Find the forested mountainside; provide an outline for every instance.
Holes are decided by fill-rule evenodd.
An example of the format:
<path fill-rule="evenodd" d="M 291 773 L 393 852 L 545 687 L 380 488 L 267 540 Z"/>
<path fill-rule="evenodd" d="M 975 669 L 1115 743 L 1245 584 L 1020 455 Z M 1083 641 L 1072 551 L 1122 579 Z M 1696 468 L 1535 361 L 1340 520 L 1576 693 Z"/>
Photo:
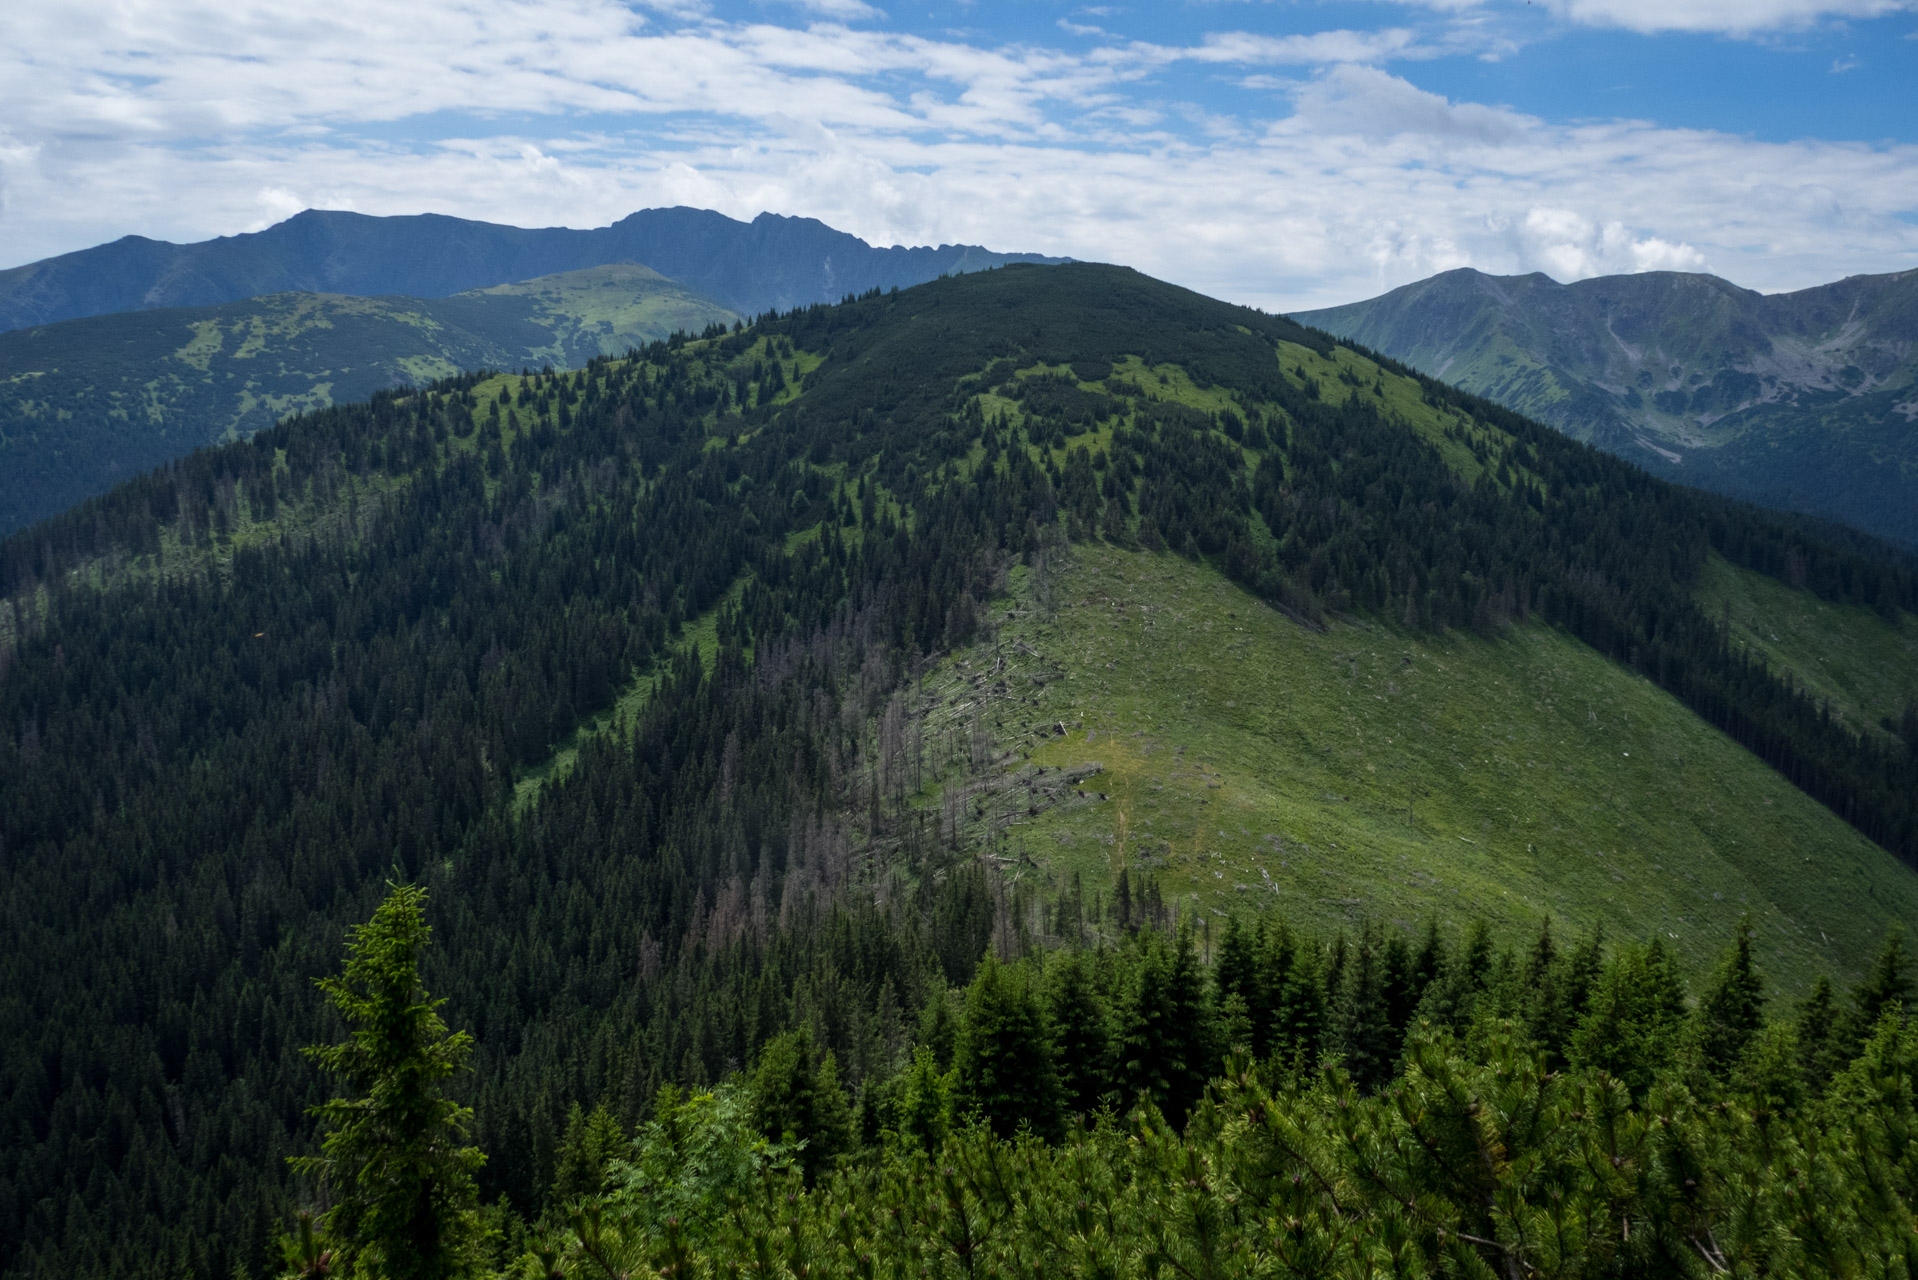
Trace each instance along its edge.
<path fill-rule="evenodd" d="M 1472 1036 L 1479 1014 L 1518 1017 L 1522 1049 L 1541 1028 L 1598 1028 L 1550 1051 L 1649 1100 L 1690 1043 L 1687 982 L 1715 1009 L 1710 964 L 1749 913 L 1751 956 L 1811 1002 L 1773 1078 L 1807 1134 L 1838 1134 L 1882 1103 L 1825 1087 L 1899 1060 L 1902 1030 L 1872 1031 L 1905 992 L 1899 953 L 1871 967 L 1882 926 L 1912 919 L 1918 710 L 1863 726 L 1807 692 L 1696 602 L 1708 564 L 1786 584 L 1901 628 L 1918 599 L 1912 564 L 1886 549 L 1828 543 L 1756 510 L 1677 488 L 1511 413 L 1300 328 L 1109 267 L 1010 268 L 804 310 L 563 374 L 471 375 L 314 413 L 169 465 L 0 544 L 0 869 L 8 947 L 0 996 L 0 1249 L 13 1275 L 269 1274 L 293 1210 L 316 1194 L 284 1162 L 317 1149 L 309 1108 L 333 1088 L 298 1048 L 338 1035 L 310 980 L 336 970 L 342 934 L 406 879 L 431 891 L 436 942 L 423 972 L 450 1025 L 472 1031 L 477 1186 L 506 1253 L 600 1181 L 620 1131 L 677 1115 L 661 1085 L 711 1085 L 753 1065 L 752 1125 L 807 1138 L 798 1173 L 825 1186 L 832 1156 L 969 1114 L 967 1063 L 987 1018 L 952 992 L 1039 952 L 1088 950 L 1084 1036 L 1119 1035 L 1071 1097 L 1147 1098 L 1183 1121 L 1229 1044 L 1308 1065 L 1326 1050 L 1368 1090 L 1390 1089 L 1416 1011 Z M 1392 695 L 1450 698 L 1423 667 L 1495 662 L 1500 644 L 1546 653 L 1546 671 L 1616 672 L 1601 707 L 1522 682 L 1508 731 L 1557 738 L 1625 716 L 1658 770 L 1687 768 L 1665 727 L 1688 715 L 1751 804 L 1744 904 L 1680 883 L 1587 891 L 1543 874 L 1535 890 L 1582 939 L 1533 962 L 1540 922 L 1482 889 L 1503 868 L 1578 868 L 1622 851 L 1452 833 L 1492 787 L 1455 757 L 1406 798 L 1421 861 L 1348 892 L 1342 870 L 1382 846 L 1361 739 Z M 1233 624 L 1338 640 L 1314 659 L 1353 682 L 1310 740 L 1281 739 L 1269 785 L 1327 787 L 1258 854 L 1204 828 L 1074 865 L 1030 844 L 1024 822 L 1113 823 L 1162 708 L 1086 705 L 1087 679 L 1181 643 L 1220 658 L 1239 641 L 1128 632 L 1163 602 L 1159 569 L 1218 580 Z M 1539 828 L 1593 834 L 1636 800 L 1568 758 L 1550 774 L 1499 761 L 1508 796 L 1611 787 Z M 1748 1152 L 1784 1188 L 1789 1159 L 1745 1142 L 1746 1111 L 1652 1109 L 1625 1120 L 1642 1143 L 1678 1133 Z M 1595 927 L 1653 893 L 1687 898 L 1695 937 L 1598 939 Z M 1165 778 L 1213 821 L 1239 779 L 1199 748 L 1177 776 L 1166 743 Z M 1257 976 L 1230 977 L 1222 922 L 1271 900 Z M 1665 1178 L 1619 1219 L 1645 1245 L 1645 1213 L 1668 1223 L 1686 1183 Z M 1224 857 L 1261 887 L 1243 906 L 1196 892 Z M 1342 1011 L 1324 1025 L 1274 1021 L 1274 990 Z M 1756 1015 L 1748 998 L 1714 1067 L 1745 1059 Z M 1659 803 L 1717 815 L 1719 796 L 1676 786 Z M 1627 1115 L 1616 1107 L 1555 1093 L 1570 1119 Z M 1142 600 L 1091 581 L 1118 568 L 1154 594 Z M 1107 771 L 1088 729 L 1126 731 Z M 1471 887 L 1438 905 L 1426 882 Z M 1857 997 L 1814 984 L 1821 965 Z"/>
<path fill-rule="evenodd" d="M 1460 268 L 1361 302 L 1296 317 L 1619 454 L 1667 478 L 1787 510 L 1806 511 L 1918 547 L 1918 272 L 1861 276 L 1786 294 L 1762 295 L 1708 275 L 1662 272 L 1593 278 L 1562 285 L 1545 276 L 1498 277 Z"/>
<path fill-rule="evenodd" d="M 706 209 L 677 208 L 641 210 L 603 229 L 521 228 L 432 214 L 377 217 L 341 211 L 309 210 L 261 231 L 180 246 L 136 236 L 0 271 L 0 331 L 87 316 L 155 308 L 211 306 L 274 293 L 307 292 L 435 298 L 563 272 L 637 261 L 736 311 L 749 314 L 841 299 L 872 288 L 906 287 L 939 277 L 1017 262 L 1056 261 L 1032 254 L 995 252 L 978 246 L 878 247 L 812 219 L 762 213 L 748 224 Z"/>
<path fill-rule="evenodd" d="M 284 292 L 216 306 L 128 312 L 0 333 L 0 533 L 12 532 L 196 448 L 250 435 L 291 412 L 366 398 L 380 388 L 423 383 L 474 368 L 573 367 L 684 331 L 695 333 L 739 319 L 735 313 L 638 264 L 624 262 L 434 299 Z"/>

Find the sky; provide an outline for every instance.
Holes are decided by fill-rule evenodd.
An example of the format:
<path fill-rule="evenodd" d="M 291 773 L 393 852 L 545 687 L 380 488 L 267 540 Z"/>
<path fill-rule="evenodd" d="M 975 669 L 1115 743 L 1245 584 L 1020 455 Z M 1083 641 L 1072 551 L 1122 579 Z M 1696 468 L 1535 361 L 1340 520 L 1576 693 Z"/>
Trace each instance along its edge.
<path fill-rule="evenodd" d="M 1456 266 L 1569 279 L 1648 269 L 1710 271 L 1766 293 L 1918 266 L 1918 0 L 1199 0 L 1159 4 L 846 0 L 626 0 L 25 0 L 0 6 L 0 268 L 135 234 L 182 242 L 258 230 L 309 206 L 383 214 L 437 212 L 527 226 L 603 226 L 639 208 L 691 204 L 747 219 L 762 211 L 816 218 L 878 244 L 968 243 L 1126 264 L 1218 297 L 1280 311 L 1354 301 Z"/>

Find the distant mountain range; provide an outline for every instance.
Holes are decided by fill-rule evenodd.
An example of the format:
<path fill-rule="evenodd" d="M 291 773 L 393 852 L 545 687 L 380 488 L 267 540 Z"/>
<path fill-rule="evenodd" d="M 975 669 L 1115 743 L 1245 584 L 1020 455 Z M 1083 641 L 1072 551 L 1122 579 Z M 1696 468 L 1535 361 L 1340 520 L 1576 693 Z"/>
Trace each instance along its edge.
<path fill-rule="evenodd" d="M 22 527 L 195 448 L 249 435 L 292 412 L 363 399 L 384 386 L 416 384 L 475 368 L 571 367 L 682 331 L 696 332 L 739 316 L 644 266 L 628 263 L 590 268 L 436 299 L 287 292 L 218 305 L 88 317 L 0 334 L 0 534 Z"/>
<path fill-rule="evenodd" d="M 1782 508 L 1832 518 L 1910 545 L 1918 545 L 1918 271 L 1849 279 L 1792 293 L 1765 296 L 1709 275 L 1662 272 L 1596 278 L 1565 285 L 1540 274 L 1504 278 L 1461 268 L 1362 302 L 1295 315 L 1303 322 L 1381 352 L 1639 463 L 1668 478 Z"/>
<path fill-rule="evenodd" d="M 813 219 L 762 214 L 748 224 L 705 209 L 643 210 L 601 230 L 527 229 L 436 215 L 382 217 L 313 209 L 259 232 L 181 246 L 136 236 L 0 272 L 0 533 L 21 527 L 200 446 L 248 435 L 284 416 L 479 367 L 577 366 L 597 356 L 712 324 L 1013 263 L 1064 261 L 960 245 L 879 248 Z"/>
<path fill-rule="evenodd" d="M 107 244 L 0 271 L 0 331 L 88 316 L 157 308 L 215 305 L 288 291 L 436 298 L 515 281 L 626 261 L 640 262 L 732 310 L 749 314 L 839 299 L 874 288 L 905 287 L 937 278 L 1011 263 L 1061 261 L 1033 254 L 1004 254 L 969 245 L 881 248 L 813 219 L 763 213 L 748 224 L 708 210 L 679 207 L 639 211 L 608 227 L 528 229 L 437 215 L 382 217 L 312 209 L 262 231 L 183 245 L 130 236 Z"/>

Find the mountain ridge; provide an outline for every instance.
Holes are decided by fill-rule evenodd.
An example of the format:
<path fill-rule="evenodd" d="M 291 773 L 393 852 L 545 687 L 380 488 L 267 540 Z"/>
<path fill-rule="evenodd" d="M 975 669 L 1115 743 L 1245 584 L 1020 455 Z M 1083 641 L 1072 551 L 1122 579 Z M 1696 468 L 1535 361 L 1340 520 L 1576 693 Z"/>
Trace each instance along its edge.
<path fill-rule="evenodd" d="M 1892 618 L 1884 664 L 1908 672 L 1918 568 L 1880 545 L 1831 545 L 1771 513 L 1669 484 L 1500 407 L 1304 328 L 1119 269 L 1081 265 L 966 275 L 594 360 L 577 372 L 470 374 L 305 415 L 146 474 L 0 544 L 0 876 L 15 944 L 0 956 L 0 1275 L 279 1275 L 278 1233 L 310 1195 L 284 1157 L 313 1147 L 324 1082 L 302 1047 L 338 1034 L 313 985 L 396 877 L 435 895 L 433 993 L 472 1039 L 471 1120 L 483 1199 L 510 1227 L 576 1202 L 552 1188 L 591 1107 L 642 1120 L 649 1102 L 724 1080 L 800 1029 L 860 1102 L 862 1141 L 886 1142 L 888 1083 L 951 1015 L 982 957 L 1081 943 L 1114 948 L 1180 920 L 1193 984 L 1226 918 L 1276 903 L 1301 923 L 1325 1009 L 1391 986 L 1379 954 L 1437 936 L 1488 991 L 1523 971 L 1528 940 L 1655 936 L 1660 968 L 1700 973 L 1738 935 L 1788 995 L 1868 972 L 1877 926 L 1918 920 L 1918 775 L 1906 744 L 1853 727 L 1883 705 L 1831 708 L 1739 641 L 1749 600 L 1706 610 L 1697 576 L 1722 558 L 1736 581 L 1831 603 L 1785 642 Z"/>
<path fill-rule="evenodd" d="M 849 294 L 925 282 L 938 276 L 1018 262 L 1059 262 L 1035 254 L 1001 253 L 967 245 L 877 247 L 814 219 L 762 212 L 748 224 L 712 211 L 680 206 L 637 211 L 602 229 L 522 228 L 431 213 L 382 217 L 343 211 L 307 210 L 263 230 L 182 245 L 134 236 L 0 271 L 0 331 L 97 314 L 168 307 L 215 305 L 278 292 L 326 292 L 368 296 L 442 297 L 509 282 L 628 260 L 639 262 L 745 315 L 839 299 Z"/>
<path fill-rule="evenodd" d="M 1839 520 L 1910 545 L 1918 545 L 1918 271 L 1858 276 L 1785 294 L 1761 294 L 1703 273 L 1651 272 L 1560 283 L 1541 273 L 1499 277 L 1462 267 L 1354 304 L 1297 313 L 1296 318 L 1503 403 L 1673 479 L 1777 507 Z"/>
<path fill-rule="evenodd" d="M 0 333 L 0 524 L 0 534 L 53 514 L 127 477 L 193 449 L 252 434 L 286 415 L 364 398 L 385 387 L 416 385 L 476 368 L 573 367 L 684 331 L 733 323 L 739 315 L 642 265 L 619 262 L 437 298 L 286 292 L 207 307 L 171 308 L 87 317 Z"/>

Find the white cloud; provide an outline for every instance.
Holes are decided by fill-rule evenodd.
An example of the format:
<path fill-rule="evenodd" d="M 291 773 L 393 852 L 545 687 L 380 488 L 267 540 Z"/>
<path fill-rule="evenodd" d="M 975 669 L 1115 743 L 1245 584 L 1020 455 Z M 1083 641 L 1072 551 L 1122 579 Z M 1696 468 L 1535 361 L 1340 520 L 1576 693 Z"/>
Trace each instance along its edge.
<path fill-rule="evenodd" d="M 832 20 L 845 21 L 878 19 L 885 16 L 883 11 L 860 0 L 783 0 L 792 6 Z"/>
<path fill-rule="evenodd" d="M 1277 127 L 1291 135 L 1310 130 L 1336 136 L 1354 134 L 1374 139 L 1407 135 L 1487 144 L 1512 143 L 1544 127 L 1538 120 L 1506 110 L 1468 103 L 1456 104 L 1378 69 L 1348 65 L 1336 67 L 1317 79 L 1300 85 L 1296 90 L 1297 113 Z"/>
<path fill-rule="evenodd" d="M 1399 29 L 1269 38 L 1228 32 L 1185 46 L 1106 42 L 1074 51 L 905 36 L 829 23 L 797 30 L 767 22 L 671 21 L 606 0 L 460 0 L 459 7 L 334 0 L 324 9 L 253 0 L 76 0 L 57 20 L 46 6 L 0 7 L 0 240 L 7 265 L 134 232 L 184 240 L 253 229 L 306 205 L 385 213 L 433 211 L 528 225 L 599 226 L 641 207 L 688 203 L 747 218 L 763 210 L 814 216 L 878 243 L 970 242 L 1122 262 L 1218 295 L 1281 310 L 1351 300 L 1453 266 L 1571 276 L 1646 269 L 1714 270 L 1755 288 L 1796 287 L 1854 272 L 1917 267 L 1918 147 L 1776 143 L 1626 120 L 1568 126 L 1423 91 L 1379 64 L 1422 54 L 1421 39 Z M 1262 88 L 1237 116 L 1165 99 L 1157 75 L 1178 63 Z"/>
<path fill-rule="evenodd" d="M 1913 0 L 1545 0 L 1552 10 L 1573 21 L 1596 26 L 1620 27 L 1643 33 L 1674 31 L 1715 32 L 1742 35 L 1760 31 L 1806 27 L 1830 18 L 1869 18 L 1914 9 Z"/>
<path fill-rule="evenodd" d="M 1653 270 L 1702 271 L 1708 266 L 1702 253 L 1688 244 L 1673 244 L 1654 236 L 1637 236 L 1618 220 L 1599 224 L 1575 210 L 1535 206 L 1511 229 L 1515 256 L 1520 262 L 1533 264 L 1561 282 L 1599 275 Z M 1504 225 L 1494 221 L 1492 228 L 1500 231 Z"/>
<path fill-rule="evenodd" d="M 1200 61 L 1261 65 L 1306 65 L 1336 63 L 1372 63 L 1417 52 L 1413 31 L 1397 28 L 1377 31 L 1338 30 L 1302 35 L 1272 36 L 1241 32 L 1208 34 L 1198 48 L 1180 51 L 1180 56 Z"/>
<path fill-rule="evenodd" d="M 1424 8 L 1444 13 L 1458 13 L 1481 8 L 1486 0 L 1382 0 L 1382 2 L 1412 7 Z"/>

